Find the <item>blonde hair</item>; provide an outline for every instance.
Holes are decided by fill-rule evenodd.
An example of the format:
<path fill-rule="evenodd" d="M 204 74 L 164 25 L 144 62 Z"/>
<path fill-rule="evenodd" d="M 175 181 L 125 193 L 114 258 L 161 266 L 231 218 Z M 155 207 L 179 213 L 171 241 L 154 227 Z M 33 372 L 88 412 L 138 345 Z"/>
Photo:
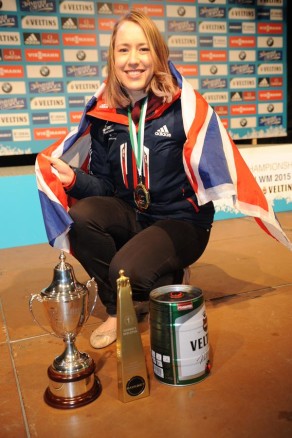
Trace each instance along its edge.
<path fill-rule="evenodd" d="M 129 21 L 135 23 L 141 27 L 145 34 L 153 61 L 154 73 L 150 83 L 144 91 L 148 93 L 150 91 L 155 95 L 163 98 L 163 102 L 170 102 L 177 89 L 175 80 L 172 76 L 168 64 L 169 50 L 163 38 L 154 22 L 144 13 L 136 10 L 132 10 L 124 16 L 115 24 L 111 38 L 108 55 L 108 74 L 104 96 L 105 101 L 109 107 L 127 107 L 130 103 L 130 99 L 116 75 L 114 53 L 117 32 L 122 23 Z"/>

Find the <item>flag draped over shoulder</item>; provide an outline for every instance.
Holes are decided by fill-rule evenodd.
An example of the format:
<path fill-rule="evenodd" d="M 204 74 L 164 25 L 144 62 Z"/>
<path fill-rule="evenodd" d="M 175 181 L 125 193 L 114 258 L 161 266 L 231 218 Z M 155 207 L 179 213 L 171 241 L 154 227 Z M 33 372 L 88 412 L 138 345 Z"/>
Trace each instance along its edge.
<path fill-rule="evenodd" d="M 234 206 L 238 211 L 245 215 L 254 217 L 256 221 L 264 231 L 291 250 L 292 245 L 280 226 L 272 208 L 232 140 L 223 126 L 218 116 L 211 107 L 200 94 L 194 91 L 192 85 L 186 81 L 170 62 L 171 72 L 175 77 L 182 91 L 181 95 L 182 111 L 184 127 L 187 138 L 183 152 L 183 160 L 186 173 L 197 196 L 199 205 L 203 205 L 208 202 L 226 198 L 232 198 Z M 73 221 L 68 213 L 69 208 L 67 196 L 58 177 L 57 172 L 43 156 L 39 154 L 36 161 L 36 170 L 37 182 L 42 210 L 49 243 L 54 246 L 69 252 L 70 248 L 67 234 Z M 88 156 L 91 144 L 89 129 L 90 125 L 87 119 L 86 114 L 103 92 L 105 85 L 104 82 L 86 106 L 78 128 L 70 133 L 64 138 L 45 150 L 44 154 L 61 158 L 71 165 L 78 167 L 85 166 Z"/>

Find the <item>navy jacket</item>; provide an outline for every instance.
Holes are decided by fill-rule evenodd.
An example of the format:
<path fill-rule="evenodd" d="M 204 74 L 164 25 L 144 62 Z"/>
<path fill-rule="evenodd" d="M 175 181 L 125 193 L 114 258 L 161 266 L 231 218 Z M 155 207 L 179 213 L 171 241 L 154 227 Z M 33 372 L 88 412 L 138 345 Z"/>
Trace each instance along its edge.
<path fill-rule="evenodd" d="M 149 223 L 168 218 L 190 221 L 199 226 L 209 229 L 213 221 L 214 213 L 214 207 L 212 201 L 199 207 L 196 196 L 184 171 L 182 151 L 186 138 L 183 126 L 180 97 L 179 93 L 170 104 L 157 104 L 157 98 L 149 101 L 145 123 L 144 142 L 144 159 L 143 182 L 149 190 L 151 202 L 149 208 L 145 211 L 138 210 L 135 204 L 133 194 L 138 181 L 138 175 L 135 157 L 132 150 L 130 139 L 127 111 L 122 109 L 118 110 L 109 110 L 108 114 L 99 108 L 91 110 L 88 115 L 91 119 L 91 136 L 92 142 L 88 173 L 84 172 L 80 169 L 74 169 L 76 174 L 76 181 L 74 186 L 68 193 L 73 197 L 79 199 L 90 196 L 115 196 L 122 199 L 137 210 L 137 220 L 145 220 Z M 140 102 L 138 102 L 132 112 L 133 119 L 138 125 Z"/>

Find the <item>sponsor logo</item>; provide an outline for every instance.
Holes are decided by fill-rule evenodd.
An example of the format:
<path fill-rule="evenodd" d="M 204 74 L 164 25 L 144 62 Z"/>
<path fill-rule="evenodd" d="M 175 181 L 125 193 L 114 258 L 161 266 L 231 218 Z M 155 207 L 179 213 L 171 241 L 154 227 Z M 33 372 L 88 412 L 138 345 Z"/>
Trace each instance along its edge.
<path fill-rule="evenodd" d="M 247 48 L 252 47 L 256 47 L 256 38 L 252 36 L 246 37 L 243 36 L 239 37 L 235 37 L 231 36 L 230 38 L 229 36 L 229 46 L 232 47 L 245 47 Z"/>
<path fill-rule="evenodd" d="M 26 61 L 31 62 L 36 62 L 40 61 L 47 62 L 57 62 L 61 61 L 61 51 L 57 49 L 42 49 L 44 50 L 36 49 L 25 49 L 25 57 Z"/>
<path fill-rule="evenodd" d="M 283 113 L 283 103 L 265 103 L 263 104 L 258 104 L 258 112 L 259 114 L 272 113 Z"/>
<path fill-rule="evenodd" d="M 206 64 L 204 65 L 200 65 L 200 75 L 203 76 L 208 76 L 223 75 L 227 75 L 228 73 L 226 64 Z"/>
<path fill-rule="evenodd" d="M 256 114 L 256 105 L 254 104 L 252 105 L 231 105 L 230 109 L 231 111 L 231 115 L 235 115 L 250 114 Z"/>
<path fill-rule="evenodd" d="M 208 18 L 225 18 L 226 16 L 226 9 L 222 7 L 208 7 L 202 6 L 204 7 L 199 7 L 199 17 Z"/>
<path fill-rule="evenodd" d="M 39 94 L 58 93 L 63 93 L 64 91 L 63 82 L 59 81 L 41 82 L 36 81 L 38 82 L 29 82 L 29 89 L 32 94 Z"/>
<path fill-rule="evenodd" d="M 17 94 L 18 96 L 21 94 L 26 94 L 26 89 L 25 82 L 23 81 L 11 81 L 7 82 L 4 82 L 0 83 L 0 95 L 3 94 Z"/>
<path fill-rule="evenodd" d="M 274 37 L 270 36 L 268 37 L 258 37 L 257 40 L 257 45 L 260 49 L 262 47 L 282 48 L 283 46 L 283 38 L 281 37 Z"/>
<path fill-rule="evenodd" d="M 209 62 L 211 61 L 215 62 L 218 61 L 227 61 L 227 51 L 224 50 L 220 51 L 205 51 L 203 50 L 199 52 L 199 57 L 200 61 L 205 62 L 205 61 Z"/>
<path fill-rule="evenodd" d="M 226 33 L 227 31 L 227 23 L 223 21 L 219 22 L 220 21 L 212 22 L 214 21 L 207 22 L 209 21 L 203 21 L 199 23 L 199 32 L 202 33 Z"/>
<path fill-rule="evenodd" d="M 224 103 L 228 102 L 228 93 L 226 92 L 211 92 L 213 93 L 207 92 L 205 92 L 202 94 L 206 101 L 212 105 L 212 104 L 219 103 Z"/>
<path fill-rule="evenodd" d="M 187 6 L 183 5 L 179 6 L 172 6 L 168 5 L 167 7 L 166 5 L 166 17 L 170 17 L 191 18 L 192 19 L 196 18 L 196 7 L 192 6 Z"/>
<path fill-rule="evenodd" d="M 279 100 L 279 101 L 283 100 L 283 91 L 281 90 L 272 90 L 274 91 L 268 90 L 270 91 L 259 91 L 258 94 L 258 99 L 261 100 Z"/>
<path fill-rule="evenodd" d="M 41 140 L 58 139 L 68 134 L 68 128 L 64 127 L 64 128 L 59 127 L 61 128 L 37 128 L 33 130 L 34 139 L 37 140 Z"/>
<path fill-rule="evenodd" d="M 56 3 L 55 1 L 47 0 L 26 0 L 20 2 L 20 10 L 26 12 L 56 12 Z"/>
<path fill-rule="evenodd" d="M 237 60 L 249 62 L 252 61 L 256 61 L 256 51 L 254 50 L 230 50 L 229 53 L 229 61 L 239 61 Z"/>
<path fill-rule="evenodd" d="M 77 111 L 79 112 L 70 112 L 69 116 L 70 118 L 70 123 L 74 124 L 78 124 L 80 122 L 83 112 L 81 111 Z"/>
<path fill-rule="evenodd" d="M 12 98 L 1 98 L 0 101 L 0 110 L 18 110 L 27 109 L 27 103 L 25 98 L 22 98 L 14 97 Z"/>
<path fill-rule="evenodd" d="M 96 81 L 72 81 L 67 83 L 67 91 L 70 93 L 79 93 L 90 92 L 94 93 L 100 85 L 100 81 L 98 80 L 94 80 Z"/>
<path fill-rule="evenodd" d="M 113 6 L 113 13 L 116 15 L 122 15 L 126 14 L 129 10 L 129 6 L 128 4 L 120 3 L 115 3 L 114 1 Z"/>
<path fill-rule="evenodd" d="M 85 34 L 63 34 L 63 44 L 66 46 L 70 45 L 77 46 L 97 46 L 96 35 L 92 34 L 93 35 Z"/>
<path fill-rule="evenodd" d="M 65 112 L 50 112 L 49 115 L 49 123 L 53 125 L 62 124 L 66 124 L 67 122 L 67 113 Z"/>
<path fill-rule="evenodd" d="M 24 77 L 24 67 L 20 66 L 0 66 L 0 78 L 19 78 Z"/>
<path fill-rule="evenodd" d="M 112 31 L 115 24 L 116 20 L 109 18 L 99 18 L 98 21 L 98 29 L 102 31 Z"/>
<path fill-rule="evenodd" d="M 253 8 L 239 8 L 231 7 L 233 8 L 229 8 L 228 17 L 230 19 L 253 20 L 255 20 L 256 16 L 255 9 Z"/>
<path fill-rule="evenodd" d="M 284 70 L 283 68 L 283 64 L 282 63 L 280 64 L 259 64 L 258 67 L 258 71 L 257 69 L 258 74 L 262 75 L 263 74 L 275 75 L 276 74 L 283 74 Z"/>
<path fill-rule="evenodd" d="M 197 45 L 197 37 L 194 35 L 187 36 L 181 35 L 173 35 L 168 38 L 168 43 L 169 47 L 196 47 Z"/>
<path fill-rule="evenodd" d="M 21 21 L 22 23 L 22 28 L 25 29 L 41 29 L 56 30 L 59 28 L 58 25 L 58 17 L 50 16 L 24 16 Z"/>
<path fill-rule="evenodd" d="M 223 89 L 227 88 L 227 79 L 219 78 L 210 79 L 206 78 L 201 80 L 201 88 L 206 89 Z"/>
<path fill-rule="evenodd" d="M 259 34 L 283 34 L 283 23 L 257 23 L 257 30 Z"/>
<path fill-rule="evenodd" d="M 153 16 L 157 16 L 161 17 L 165 16 L 164 9 L 164 7 L 163 6 L 155 5 L 152 4 L 152 5 L 145 6 L 144 4 L 135 4 L 135 9 L 145 13 L 146 15 Z"/>
<path fill-rule="evenodd" d="M 0 56 L 1 56 L 4 61 L 21 61 L 22 59 L 22 53 L 21 49 L 16 49 L 8 48 L 10 49 L 3 48 L 2 51 L 2 57 L 1 54 L 1 50 L 0 52 Z"/>
<path fill-rule="evenodd" d="M 25 68 L 27 69 L 27 76 L 30 78 L 49 78 L 47 77 L 61 78 L 63 77 L 63 73 L 62 66 L 60 65 L 49 65 L 51 66 L 43 65 L 29 65 Z"/>
<path fill-rule="evenodd" d="M 230 87 L 231 89 L 238 88 L 243 88 L 241 89 L 248 88 L 256 88 L 256 78 L 252 78 L 232 78 L 230 81 Z"/>
<path fill-rule="evenodd" d="M 60 45 L 60 42 L 59 35 L 55 33 L 42 33 L 41 36 L 41 41 L 43 45 Z"/>
<path fill-rule="evenodd" d="M 198 67 L 197 65 L 193 65 L 189 64 L 191 65 L 176 65 L 177 70 L 184 76 L 194 76 L 198 75 Z"/>
<path fill-rule="evenodd" d="M 77 21 L 78 25 L 78 29 L 83 30 L 94 30 L 96 29 L 96 25 L 95 20 L 94 18 L 85 17 L 87 18 L 81 17 L 79 17 Z"/>
<path fill-rule="evenodd" d="M 258 52 L 258 60 L 261 61 L 281 61 L 283 57 L 282 51 L 278 50 L 262 50 Z"/>
<path fill-rule="evenodd" d="M 71 65 L 73 66 L 66 66 L 66 76 L 69 77 L 83 77 L 98 76 L 98 67 L 95 65 L 89 65 L 75 66 Z"/>
<path fill-rule="evenodd" d="M 63 54 L 64 52 L 64 61 L 67 62 L 85 62 L 83 61 L 90 62 L 97 62 L 98 60 L 98 52 L 95 48 L 95 50 L 91 49 L 87 50 L 82 50 L 64 49 Z"/>
<path fill-rule="evenodd" d="M 3 28 L 5 27 L 10 28 L 17 28 L 18 26 L 18 20 L 16 15 L 9 15 L 5 14 L 7 15 L 1 15 L 0 18 L 0 27 Z"/>
<path fill-rule="evenodd" d="M 113 14 L 113 4 L 111 3 L 98 2 L 97 5 L 97 10 L 98 14 Z"/>
<path fill-rule="evenodd" d="M 231 64 L 230 67 L 230 74 L 233 75 L 240 75 L 245 74 L 249 75 L 251 74 L 255 74 L 255 64 Z"/>
<path fill-rule="evenodd" d="M 2 130 L 1 128 L 0 135 L 0 141 L 12 141 L 12 130 Z"/>
<path fill-rule="evenodd" d="M 275 115 L 271 116 L 267 116 L 259 117 L 259 126 L 278 126 L 282 125 L 283 121 L 283 120 L 282 116 L 278 116 Z"/>
<path fill-rule="evenodd" d="M 214 111 L 220 116 L 224 115 L 228 115 L 229 113 L 229 111 L 228 106 L 218 105 L 220 106 L 214 106 Z"/>
<path fill-rule="evenodd" d="M 26 32 L 23 34 L 24 38 L 24 44 L 27 45 L 40 45 L 41 43 L 41 38 L 39 33 L 26 33 Z"/>
<path fill-rule="evenodd" d="M 168 21 L 167 25 L 169 33 L 170 32 L 192 32 L 196 31 L 196 25 L 195 21 L 184 21 L 170 20 L 172 21 Z"/>
<path fill-rule="evenodd" d="M 0 32 L 0 44 L 5 46 L 6 45 L 19 45 L 21 44 L 20 37 L 20 33 L 18 32 Z"/>
<path fill-rule="evenodd" d="M 13 139 L 14 142 L 18 142 L 31 141 L 31 133 L 30 129 L 12 129 Z M 28 152 L 32 153 L 31 152 L 30 149 Z"/>
<path fill-rule="evenodd" d="M 33 113 L 32 116 L 32 121 L 34 125 L 44 124 L 48 124 L 49 122 L 49 113 L 44 112 L 42 113 Z"/>
<path fill-rule="evenodd" d="M 271 87 L 282 87 L 283 85 L 283 77 L 276 77 L 274 76 L 270 78 L 270 83 Z"/>
<path fill-rule="evenodd" d="M 74 1 L 66 0 L 62 2 L 60 2 L 60 7 L 59 5 L 60 11 L 60 13 L 81 14 L 92 15 L 94 14 L 94 2 L 92 1 L 85 1 L 83 0 L 82 2 L 78 1 Z"/>
<path fill-rule="evenodd" d="M 69 96 L 69 107 L 84 107 L 85 103 L 85 98 L 82 96 Z"/>
<path fill-rule="evenodd" d="M 257 122 L 256 117 L 251 117 L 237 118 L 235 117 L 231 119 L 230 123 L 230 127 L 234 129 L 255 128 L 257 126 Z"/>
<path fill-rule="evenodd" d="M 1 112 L 0 117 L 0 124 L 6 126 L 16 126 L 29 125 L 29 117 L 28 113 L 6 113 L 2 114 Z"/>
<path fill-rule="evenodd" d="M 31 99 L 30 106 L 32 110 L 46 109 L 50 108 L 57 109 L 65 109 L 66 107 L 66 101 L 64 96 L 60 96 L 56 97 L 35 97 Z"/>
<path fill-rule="evenodd" d="M 163 126 L 156 131 L 155 134 L 156 136 L 171 137 L 171 134 L 170 134 L 166 125 Z"/>

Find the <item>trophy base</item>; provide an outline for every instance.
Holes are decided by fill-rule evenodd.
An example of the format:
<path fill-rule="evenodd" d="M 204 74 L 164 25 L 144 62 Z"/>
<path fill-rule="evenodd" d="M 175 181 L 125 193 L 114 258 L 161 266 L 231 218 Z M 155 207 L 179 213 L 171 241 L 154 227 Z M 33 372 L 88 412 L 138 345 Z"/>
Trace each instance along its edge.
<path fill-rule="evenodd" d="M 93 360 L 90 367 L 74 374 L 62 373 L 56 371 L 52 365 L 48 369 L 49 385 L 44 394 L 44 399 L 46 403 L 52 407 L 59 409 L 71 409 L 83 406 L 88 404 L 95 400 L 101 394 L 101 384 L 98 378 L 94 373 L 95 366 Z"/>

